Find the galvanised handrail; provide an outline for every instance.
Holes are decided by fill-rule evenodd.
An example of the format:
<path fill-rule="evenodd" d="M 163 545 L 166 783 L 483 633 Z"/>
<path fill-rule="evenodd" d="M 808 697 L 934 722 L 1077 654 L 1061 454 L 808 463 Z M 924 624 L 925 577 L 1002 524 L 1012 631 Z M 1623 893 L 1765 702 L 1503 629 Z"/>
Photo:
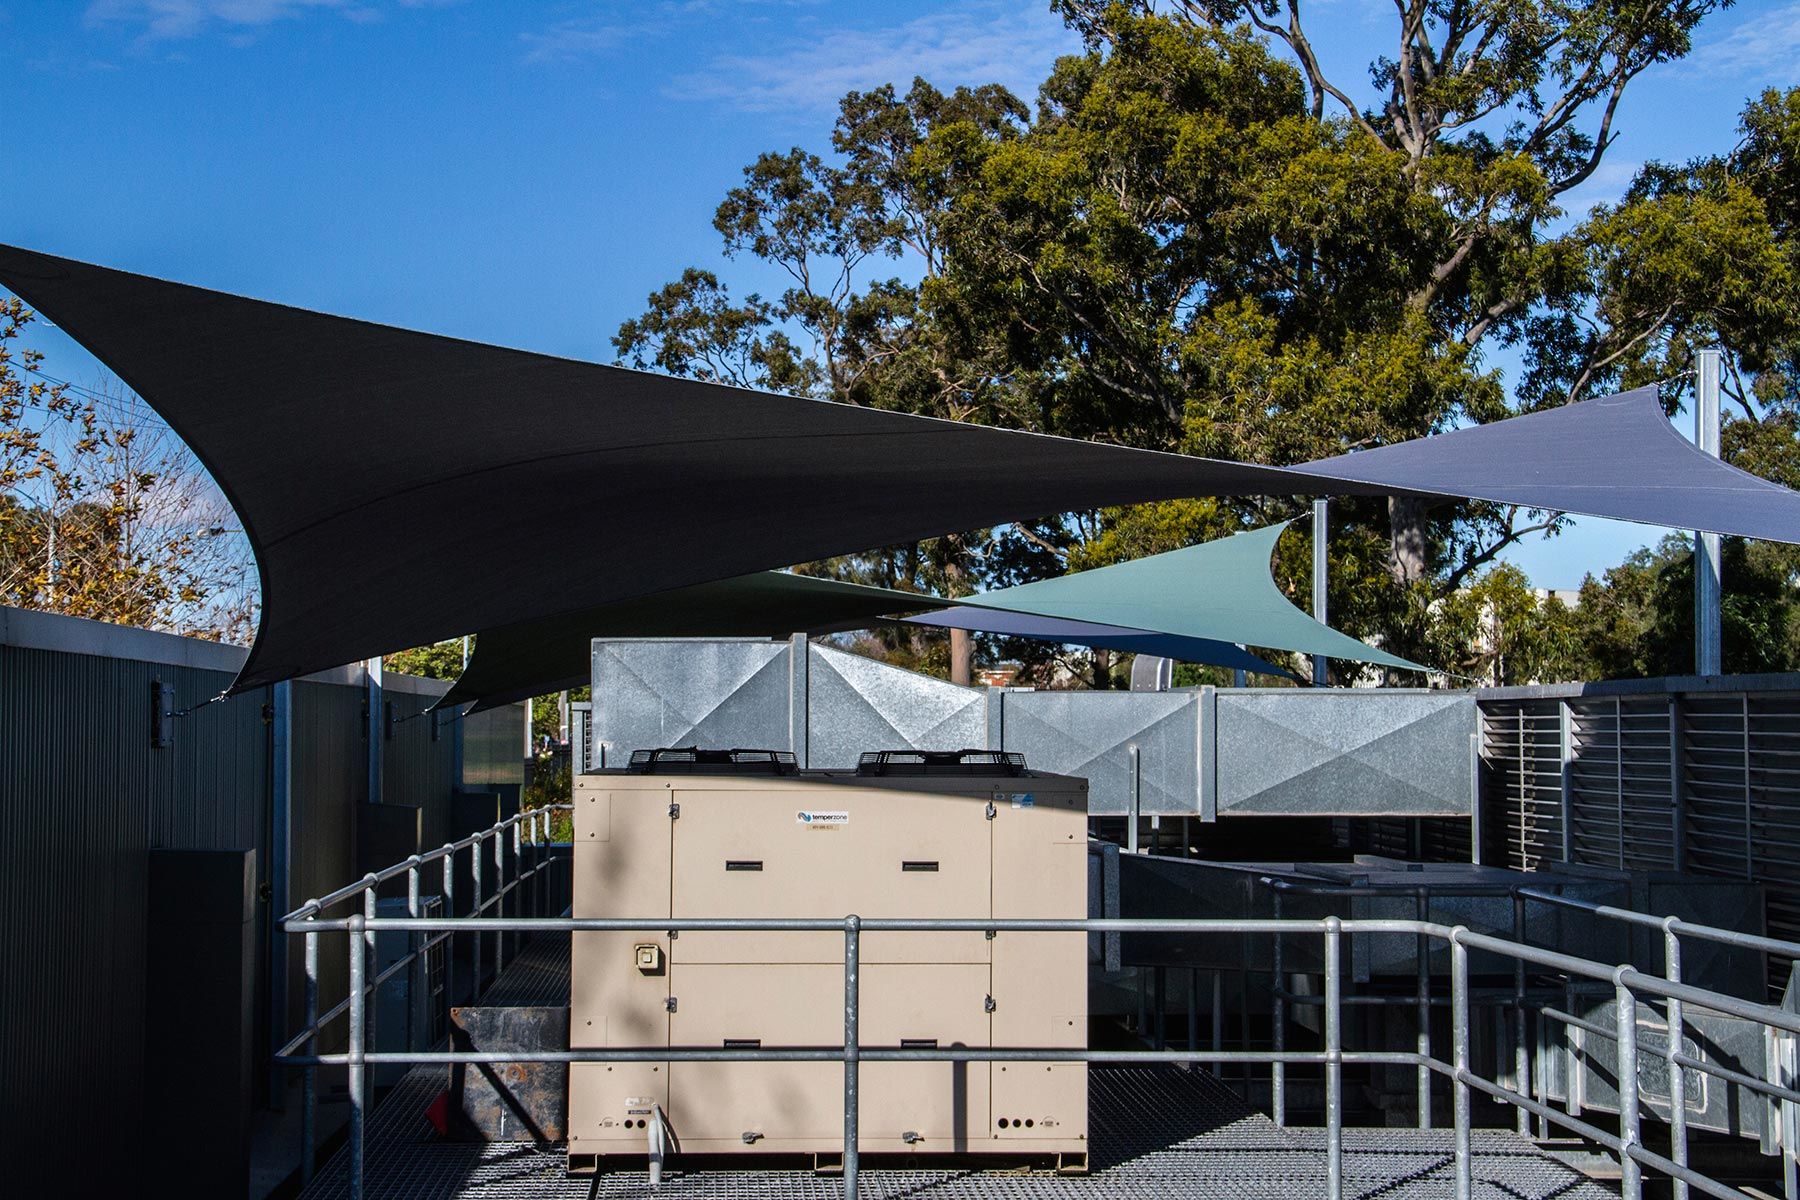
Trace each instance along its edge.
<path fill-rule="evenodd" d="M 851 1200 L 857 1195 L 859 1070 L 861 1061 L 1006 1061 L 1316 1063 L 1326 1068 L 1327 1198 L 1342 1199 L 1342 1066 L 1347 1063 L 1410 1065 L 1450 1078 L 1453 1095 L 1456 1198 L 1472 1197 L 1472 1091 L 1479 1091 L 1578 1134 L 1619 1155 L 1624 1200 L 1642 1200 L 1642 1168 L 1647 1166 L 1709 1195 L 1742 1200 L 1748 1195 L 1642 1146 L 1640 1085 L 1620 1089 L 1619 1133 L 1613 1134 L 1525 1094 L 1477 1074 L 1471 1068 L 1469 951 L 1483 951 L 1564 975 L 1612 984 L 1618 1030 L 1635 1030 L 1639 992 L 1736 1016 L 1788 1035 L 1800 1034 L 1800 1014 L 1638 972 L 1628 965 L 1608 964 L 1423 920 L 1295 919 L 1084 919 L 736 918 L 373 918 L 355 913 L 344 919 L 295 922 L 306 933 L 341 929 L 349 935 L 352 986 L 349 1001 L 351 1037 L 346 1053 L 285 1056 L 283 1065 L 343 1065 L 347 1071 L 351 1104 L 350 1192 L 359 1200 L 365 1191 L 362 1157 L 368 1068 L 375 1065 L 619 1061 L 842 1061 L 844 1068 L 844 1189 Z M 370 1053 L 363 1040 L 368 995 L 363 962 L 368 937 L 381 930 L 452 933 L 472 929 L 479 933 L 614 931 L 840 931 L 844 938 L 844 1038 L 841 1045 L 810 1047 L 645 1047 L 543 1051 Z M 867 931 L 1104 932 L 1320 935 L 1325 973 L 1323 1049 L 1318 1051 L 1109 1051 L 1022 1047 L 959 1048 L 865 1047 L 860 1042 L 860 935 Z M 1418 1053 L 1345 1051 L 1342 1045 L 1341 939 L 1344 934 L 1405 934 L 1448 944 L 1451 952 L 1452 1061 Z M 1618 1038 L 1619 1079 L 1638 1081 L 1636 1036 Z"/>
<path fill-rule="evenodd" d="M 374 1038 L 374 1013 L 363 1002 L 367 995 L 404 970 L 412 981 L 411 995 L 418 995 L 420 969 L 428 952 L 455 936 L 448 930 L 422 940 L 415 934 L 408 952 L 369 979 L 365 957 L 375 955 L 377 927 L 361 932 L 364 954 L 350 954 L 350 982 L 346 998 L 322 1013 L 319 1009 L 319 935 L 349 927 L 344 919 L 320 919 L 323 912 L 362 897 L 362 920 L 375 922 L 380 885 L 406 875 L 409 917 L 421 916 L 421 873 L 428 864 L 442 862 L 442 900 L 447 908 L 455 903 L 456 856 L 467 849 L 472 883 L 471 918 L 477 918 L 498 904 L 503 914 L 507 896 L 529 884 L 531 905 L 542 914 L 545 896 L 543 873 L 554 861 L 541 852 L 548 843 L 555 812 L 574 812 L 572 802 L 527 809 L 442 847 L 409 858 L 304 904 L 280 918 L 284 931 L 304 935 L 304 1027 L 275 1053 L 275 1062 L 297 1065 L 302 1068 L 302 1184 L 311 1181 L 317 1152 L 317 1049 L 320 1032 L 341 1017 L 347 1018 L 351 1043 L 361 1045 Z M 492 841 L 496 886 L 483 898 L 482 849 Z M 482 976 L 482 934 L 476 931 L 472 956 L 473 986 L 478 993 Z M 504 968 L 506 931 L 495 931 L 495 974 Z M 453 995 L 454 962 L 445 955 L 445 998 Z M 539 848 L 530 867 L 520 867 L 524 843 Z M 507 881 L 505 843 L 510 837 L 515 875 Z M 353 1121 L 351 1136 L 359 1163 L 362 1129 Z M 356 1095 L 352 1104 L 367 1104 L 368 1095 Z"/>
<path fill-rule="evenodd" d="M 1411 894 L 1417 898 L 1419 918 L 1426 917 L 1432 896 L 1512 898 L 1514 942 L 1526 943 L 1525 903 L 1534 901 L 1662 933 L 1664 944 L 1664 981 L 1678 986 L 1682 979 L 1682 936 L 1800 960 L 1800 943 L 1597 903 L 1534 886 L 1514 884 L 1443 883 L 1347 885 L 1260 876 L 1259 882 L 1273 893 L 1277 916 L 1283 893 L 1340 898 Z M 1790 1089 L 1764 1081 L 1748 1084 L 1740 1082 L 1750 1077 L 1687 1056 L 1682 1050 L 1685 1027 L 1682 993 L 1663 995 L 1668 1045 L 1646 1048 L 1662 1056 L 1669 1075 L 1671 1096 L 1684 1093 L 1684 1071 L 1691 1069 L 1788 1101 Z M 1516 1082 L 1527 1088 L 1530 1068 L 1524 1031 L 1526 1004 L 1524 960 L 1515 961 L 1514 1001 Z M 1688 1158 L 1686 1106 L 1670 1104 L 1673 1162 L 1685 1168 Z M 1428 968 L 1421 953 L 1418 965 L 1419 1036 L 1422 1052 L 1429 1049 Z M 1615 1035 L 1557 1010 L 1539 1010 L 1568 1024 L 1606 1037 Z M 1274 999 L 1277 1030 L 1284 1026 L 1284 1004 L 1294 998 L 1283 995 L 1278 979 Z M 1428 1083 L 1421 1068 L 1420 1127 L 1429 1121 Z M 1677 1172 L 1673 1186 L 1674 1200 L 1687 1200 L 1687 1181 Z M 1276 1065 L 1276 1120 L 1282 1119 L 1281 1066 Z M 1528 1132 L 1528 1108 L 1519 1107 L 1519 1132 Z M 1795 1176 L 1789 1172 L 1791 1200 Z"/>

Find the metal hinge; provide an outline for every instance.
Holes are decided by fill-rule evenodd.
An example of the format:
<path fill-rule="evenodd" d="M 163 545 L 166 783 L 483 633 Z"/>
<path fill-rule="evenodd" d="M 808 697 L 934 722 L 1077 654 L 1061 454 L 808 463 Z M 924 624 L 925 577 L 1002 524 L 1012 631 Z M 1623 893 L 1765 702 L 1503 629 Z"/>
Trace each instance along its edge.
<path fill-rule="evenodd" d="M 985 815 L 987 820 L 991 821 L 997 818 L 997 809 L 994 803 L 990 801 L 986 806 Z"/>
<path fill-rule="evenodd" d="M 665 997 L 665 1008 L 666 1012 L 671 1013 L 677 1012 L 677 998 L 673 996 Z"/>
<path fill-rule="evenodd" d="M 987 995 L 984 999 L 984 1012 L 991 1014 L 996 1011 L 997 1005 L 993 995 Z"/>
<path fill-rule="evenodd" d="M 679 819 L 680 815 L 680 803 L 671 803 L 668 808 L 668 815 L 671 820 Z"/>

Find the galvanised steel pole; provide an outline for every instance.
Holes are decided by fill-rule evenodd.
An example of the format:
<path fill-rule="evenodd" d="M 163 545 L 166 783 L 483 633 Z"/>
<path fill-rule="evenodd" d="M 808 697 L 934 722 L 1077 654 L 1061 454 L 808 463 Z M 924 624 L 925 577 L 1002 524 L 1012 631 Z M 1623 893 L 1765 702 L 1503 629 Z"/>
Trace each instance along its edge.
<path fill-rule="evenodd" d="M 859 945 L 860 917 L 851 914 L 844 919 L 845 956 L 843 1077 L 844 1081 L 844 1130 L 843 1171 L 844 1193 L 846 1200 L 856 1200 L 858 1193 L 859 1117 Z"/>
<path fill-rule="evenodd" d="M 1515 1091 L 1530 1096 L 1530 1066 L 1527 1042 L 1527 1017 L 1525 1001 L 1526 969 L 1524 960 L 1515 958 L 1514 977 L 1514 1009 L 1513 1014 Z M 1513 896 L 1513 939 L 1518 944 L 1525 944 L 1526 899 L 1515 892 Z M 1529 1136 L 1531 1113 L 1522 1106 L 1516 1106 L 1516 1131 L 1522 1136 Z"/>
<path fill-rule="evenodd" d="M 1616 1024 L 1617 1032 L 1621 1183 L 1622 1200 L 1642 1200 L 1642 1168 L 1630 1151 L 1641 1142 L 1637 1028 L 1637 1000 L 1624 979 L 1629 967 L 1621 967 L 1615 976 Z"/>
<path fill-rule="evenodd" d="M 319 974 L 319 933 L 309 925 L 317 918 L 311 918 L 304 936 L 304 1009 L 306 1025 L 313 1035 L 307 1045 L 310 1054 L 318 1054 Z M 311 1182 L 316 1155 L 317 1066 L 306 1065 L 302 1073 L 301 1177 L 303 1186 Z"/>
<path fill-rule="evenodd" d="M 1328 916 L 1324 938 L 1325 1005 L 1324 1024 L 1326 1059 L 1327 1181 L 1327 1200 L 1342 1200 L 1342 1132 L 1343 1118 L 1342 1073 L 1340 946 L 1341 924 L 1337 916 Z"/>
<path fill-rule="evenodd" d="M 1682 1000 L 1670 997 L 1664 1000 L 1669 1042 L 1665 1054 L 1669 1082 L 1671 1141 L 1671 1159 L 1679 1166 L 1688 1166 L 1687 1119 L 1684 1069 L 1679 1060 L 1684 1042 L 1684 1013 Z M 1664 918 L 1665 978 L 1672 983 L 1681 983 L 1682 966 L 1679 936 L 1675 928 L 1677 918 Z M 1673 1200 L 1688 1200 L 1689 1186 L 1685 1180 L 1676 1177 L 1673 1181 Z"/>
<path fill-rule="evenodd" d="M 364 1192 L 364 1151 L 366 1111 L 364 1049 L 365 1019 L 365 964 L 364 917 L 353 913 L 348 920 L 348 983 L 349 997 L 346 1078 L 350 1112 L 348 1137 L 349 1165 L 349 1194 L 352 1200 L 362 1200 Z"/>
<path fill-rule="evenodd" d="M 455 852 L 453 843 L 445 843 L 442 862 L 443 915 L 447 918 L 455 918 Z M 455 944 L 453 933 L 446 935 L 441 943 L 444 965 L 444 996 L 446 1029 L 448 1030 L 449 1009 L 457 1004 L 454 983 Z"/>
<path fill-rule="evenodd" d="M 1281 934 L 1277 931 L 1271 939 L 1272 971 L 1272 1048 L 1278 1055 L 1285 1050 L 1285 1015 L 1282 942 Z M 1271 1098 L 1272 1118 L 1276 1125 L 1285 1125 L 1285 1064 L 1277 1059 L 1271 1066 Z M 1272 912 L 1275 920 L 1283 920 L 1283 901 L 1281 891 L 1275 890 L 1272 895 Z"/>
<path fill-rule="evenodd" d="M 375 874 L 371 873 L 364 877 L 364 921 L 373 921 L 378 915 L 377 881 Z M 377 949 L 377 933 L 370 928 L 362 938 L 365 949 L 366 958 L 372 973 L 379 973 Z M 378 1004 L 367 1005 L 365 1024 L 369 1044 L 375 1045 L 379 1036 L 378 1025 Z M 373 1071 L 366 1075 L 368 1093 L 365 1102 L 373 1098 Z"/>
<path fill-rule="evenodd" d="M 1721 674 L 1721 607 L 1720 538 L 1717 533 L 1697 531 L 1695 537 L 1695 668 L 1697 675 L 1708 676 Z M 1721 353 L 1717 348 L 1697 351 L 1696 356 L 1696 444 L 1702 452 L 1716 458 L 1720 456 L 1720 391 Z"/>
<path fill-rule="evenodd" d="M 470 847 L 472 883 L 471 917 L 479 919 L 483 916 L 482 901 L 483 894 L 482 879 L 482 848 L 481 839 L 478 834 Z M 483 935 L 477 925 L 472 937 L 472 961 L 470 1003 L 478 1001 L 482 990 L 483 974 Z"/>
<path fill-rule="evenodd" d="M 418 1027 L 418 1014 L 422 1011 L 425 976 L 422 947 L 428 935 L 413 930 L 408 936 L 409 952 L 406 1028 L 407 1032 L 405 1044 L 408 1050 L 425 1048 L 426 1041 Z M 415 853 L 408 860 L 407 884 L 408 888 L 408 916 L 415 919 L 421 918 L 421 857 Z"/>
<path fill-rule="evenodd" d="M 1312 504 L 1312 574 L 1313 616 L 1321 624 L 1327 624 L 1328 608 L 1327 594 L 1328 500 L 1318 497 Z M 1324 686 L 1327 680 L 1328 658 L 1322 654 L 1314 654 L 1312 662 L 1312 677 L 1315 685 Z"/>
<path fill-rule="evenodd" d="M 1417 1011 L 1416 1049 L 1422 1061 L 1430 1059 L 1432 1051 L 1431 1016 L 1431 982 L 1430 967 L 1431 937 L 1421 934 L 1417 937 L 1415 995 Z M 1428 1129 L 1432 1127 L 1432 1069 L 1421 1064 L 1417 1071 L 1417 1128 Z M 1415 912 L 1417 920 L 1424 922 L 1429 920 L 1429 898 L 1424 888 L 1415 890 Z"/>
<path fill-rule="evenodd" d="M 1455 1200 L 1472 1200 L 1471 1094 L 1465 1078 L 1470 1069 L 1470 1033 L 1468 952 L 1461 939 L 1466 927 L 1458 926 L 1451 931 L 1451 988 L 1454 1148 Z"/>

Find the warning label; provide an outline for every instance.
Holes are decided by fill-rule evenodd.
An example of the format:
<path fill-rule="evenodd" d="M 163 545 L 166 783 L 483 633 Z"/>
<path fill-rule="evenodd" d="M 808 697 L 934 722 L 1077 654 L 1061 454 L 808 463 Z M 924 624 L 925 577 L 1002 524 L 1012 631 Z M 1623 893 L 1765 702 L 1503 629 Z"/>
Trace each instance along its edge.
<path fill-rule="evenodd" d="M 796 821 L 800 825 L 815 829 L 835 829 L 847 826 L 849 818 L 848 811 L 839 810 L 833 811 L 809 810 L 799 810 L 796 815 Z"/>
<path fill-rule="evenodd" d="M 1003 793 L 998 797 L 1009 800 L 1013 809 L 1035 807 L 1035 798 L 1033 793 L 1024 792 L 1022 793 Z"/>

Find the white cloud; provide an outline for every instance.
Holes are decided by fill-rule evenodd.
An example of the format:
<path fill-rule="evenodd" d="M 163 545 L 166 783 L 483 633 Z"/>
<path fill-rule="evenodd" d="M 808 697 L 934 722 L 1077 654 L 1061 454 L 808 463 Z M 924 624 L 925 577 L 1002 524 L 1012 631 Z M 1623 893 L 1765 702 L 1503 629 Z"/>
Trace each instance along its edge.
<path fill-rule="evenodd" d="M 982 2 L 879 29 L 823 29 L 814 37 L 792 40 L 777 51 L 754 54 L 719 53 L 703 69 L 674 78 L 670 91 L 674 96 L 720 102 L 753 111 L 830 111 L 846 92 L 893 83 L 902 88 L 918 75 L 941 87 L 998 82 L 1029 99 L 1057 56 L 1079 50 L 1078 41 L 1043 4 Z"/>
<path fill-rule="evenodd" d="M 147 40 L 174 40 L 190 38 L 220 27 L 239 40 L 266 25 L 320 11 L 330 11 L 353 21 L 364 22 L 378 18 L 380 12 L 362 0 L 92 0 L 86 12 L 86 22 L 91 26 L 113 25 L 138 28 Z"/>
<path fill-rule="evenodd" d="M 598 20 L 566 20 L 538 31 L 521 33 L 519 37 L 525 48 L 524 61 L 531 63 L 573 62 L 600 55 L 614 48 L 634 31 L 627 26 Z"/>
<path fill-rule="evenodd" d="M 1800 78 L 1800 0 L 1779 5 L 1749 4 L 1733 11 L 1739 19 L 1722 36 L 1704 37 L 1705 25 L 1689 56 L 1675 66 L 1680 73 L 1736 78 L 1754 87 L 1788 85 Z"/>

